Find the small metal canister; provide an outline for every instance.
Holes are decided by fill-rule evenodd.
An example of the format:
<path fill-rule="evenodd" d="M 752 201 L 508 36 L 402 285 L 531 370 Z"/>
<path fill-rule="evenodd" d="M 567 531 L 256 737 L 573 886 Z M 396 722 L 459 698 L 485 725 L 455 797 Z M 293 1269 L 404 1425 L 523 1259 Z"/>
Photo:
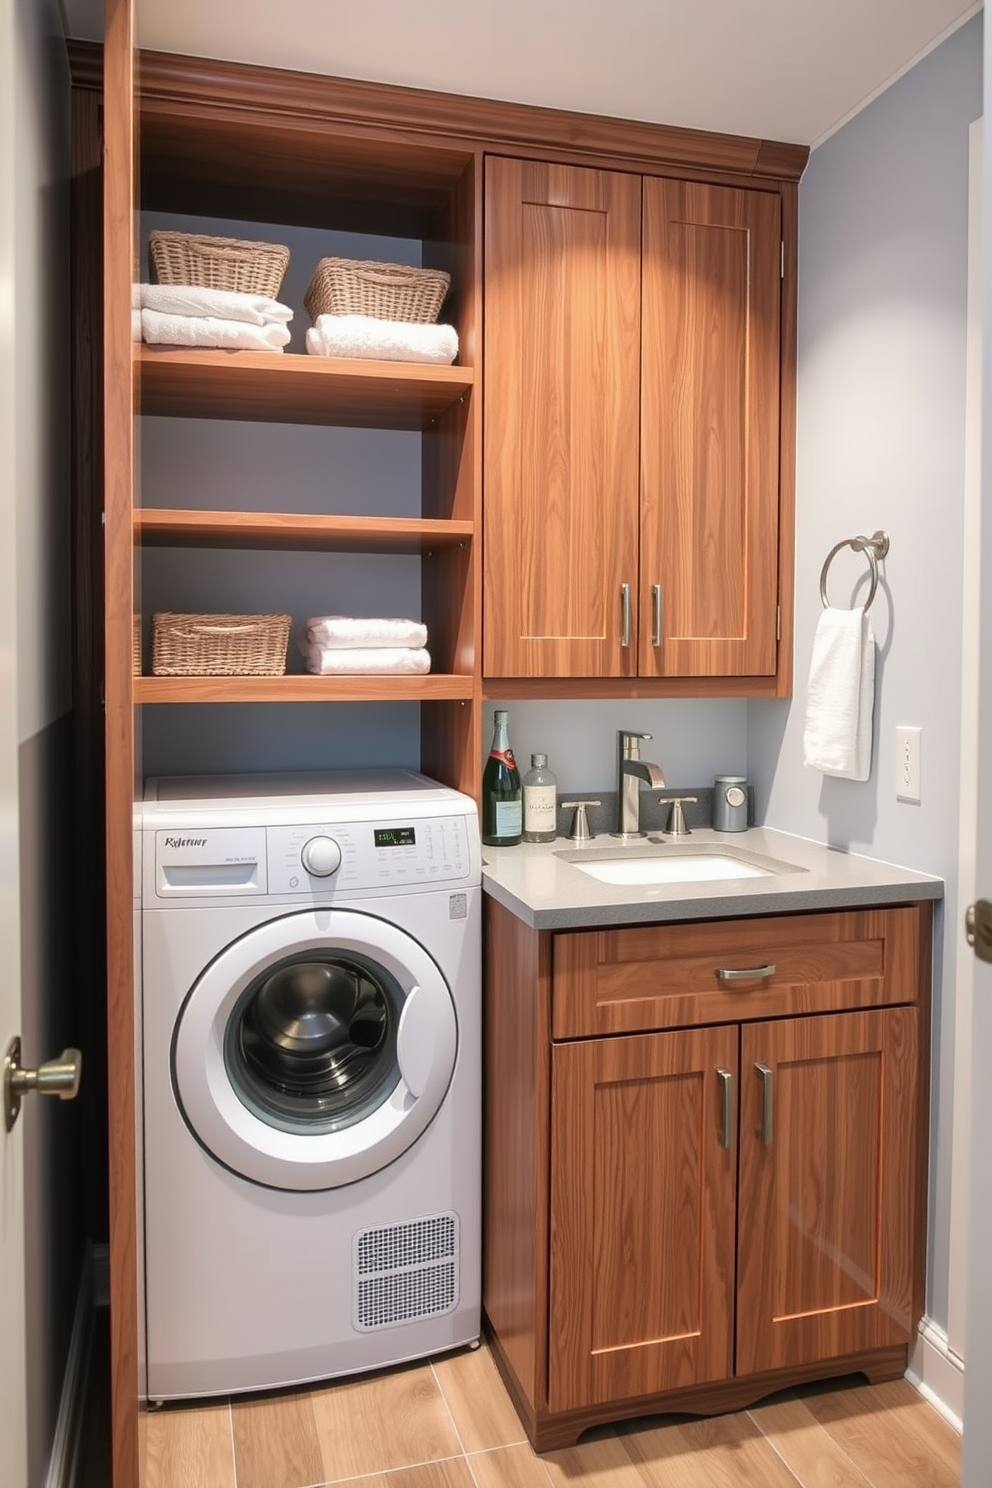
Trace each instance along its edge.
<path fill-rule="evenodd" d="M 748 789 L 746 777 L 733 775 L 715 776 L 714 785 L 713 812 L 713 828 L 719 831 L 742 831 L 748 828 Z"/>

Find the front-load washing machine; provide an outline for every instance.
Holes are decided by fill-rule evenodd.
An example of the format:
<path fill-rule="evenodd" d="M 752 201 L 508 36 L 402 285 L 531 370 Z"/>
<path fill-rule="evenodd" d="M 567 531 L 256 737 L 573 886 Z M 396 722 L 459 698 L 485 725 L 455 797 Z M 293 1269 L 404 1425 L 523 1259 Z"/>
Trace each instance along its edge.
<path fill-rule="evenodd" d="M 480 1326 L 480 1177 L 481 863 L 476 809 L 471 799 L 410 771 L 314 776 L 150 780 L 140 810 L 142 853 L 140 1018 L 144 1171 L 143 1216 L 147 1395 L 157 1401 L 265 1389 L 354 1373 L 478 1341 Z"/>

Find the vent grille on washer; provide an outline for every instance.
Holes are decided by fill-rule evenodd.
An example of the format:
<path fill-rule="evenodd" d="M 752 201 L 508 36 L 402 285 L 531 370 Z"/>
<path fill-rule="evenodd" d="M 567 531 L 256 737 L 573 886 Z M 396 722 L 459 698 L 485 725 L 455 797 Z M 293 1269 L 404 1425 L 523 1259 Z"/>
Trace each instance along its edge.
<path fill-rule="evenodd" d="M 453 1213 L 444 1213 L 397 1225 L 357 1231 L 353 1240 L 352 1322 L 355 1328 L 364 1331 L 391 1326 L 419 1318 L 437 1316 L 454 1309 L 458 1302 L 458 1216 Z"/>

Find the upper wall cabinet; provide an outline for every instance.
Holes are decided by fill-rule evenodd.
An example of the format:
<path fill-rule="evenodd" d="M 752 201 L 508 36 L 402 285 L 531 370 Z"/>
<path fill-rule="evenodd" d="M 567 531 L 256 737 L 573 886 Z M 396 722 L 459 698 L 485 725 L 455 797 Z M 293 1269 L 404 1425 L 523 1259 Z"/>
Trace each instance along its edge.
<path fill-rule="evenodd" d="M 794 337 L 794 324 L 783 327 L 783 197 L 773 185 L 763 189 L 492 157 L 486 164 L 485 309 L 485 677 L 585 680 L 568 692 L 596 694 L 601 679 L 623 679 L 626 692 L 729 691 L 784 692 L 790 679 L 779 659 L 783 579 L 791 570 L 791 522 L 782 515 L 791 494 L 791 419 L 782 420 L 783 346 Z"/>

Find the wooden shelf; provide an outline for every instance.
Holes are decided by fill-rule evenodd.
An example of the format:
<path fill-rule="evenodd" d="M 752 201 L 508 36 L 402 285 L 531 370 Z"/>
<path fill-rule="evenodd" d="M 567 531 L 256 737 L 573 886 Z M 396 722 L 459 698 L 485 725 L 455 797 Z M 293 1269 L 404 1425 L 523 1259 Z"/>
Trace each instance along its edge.
<path fill-rule="evenodd" d="M 318 677 L 307 674 L 278 676 L 159 677 L 143 676 L 134 678 L 134 702 L 139 703 L 266 703 L 469 700 L 473 694 L 473 679 L 470 675 L 430 674 L 419 676 L 382 676 Z"/>
<path fill-rule="evenodd" d="M 468 544 L 474 536 L 473 522 L 398 518 L 211 511 L 180 509 L 139 509 L 134 512 L 135 541 L 145 546 L 164 547 L 317 550 L 411 554 Z"/>
<path fill-rule="evenodd" d="M 137 406 L 143 414 L 155 415 L 412 430 L 425 430 L 472 389 L 474 369 L 407 363 L 339 360 L 299 355 L 244 351 L 156 350 L 143 346 L 136 348 Z"/>

